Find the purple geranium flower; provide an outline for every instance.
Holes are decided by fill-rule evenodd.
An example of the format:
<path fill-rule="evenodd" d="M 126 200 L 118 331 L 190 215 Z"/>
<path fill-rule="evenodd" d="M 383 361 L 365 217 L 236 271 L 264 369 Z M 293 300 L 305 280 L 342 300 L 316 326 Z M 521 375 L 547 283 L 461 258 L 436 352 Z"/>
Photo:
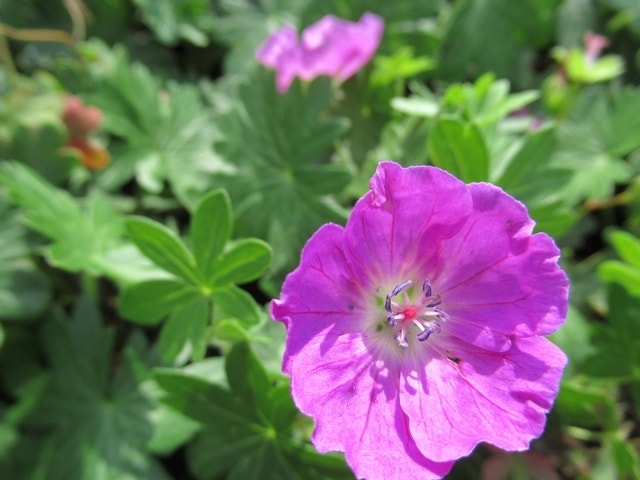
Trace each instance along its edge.
<path fill-rule="evenodd" d="M 353 75 L 369 61 L 378 47 L 385 23 L 380 17 L 366 12 L 357 23 L 345 21 L 331 15 L 326 16 L 304 30 L 299 44 L 294 28 L 286 26 L 269 37 L 257 50 L 256 57 L 263 65 L 276 70 L 278 90 L 282 93 L 286 92 L 296 76 L 304 80 L 310 80 L 322 75 L 333 77 L 340 81 L 344 81 Z"/>
<path fill-rule="evenodd" d="M 300 266 L 285 279 L 280 299 L 272 301 L 272 316 L 286 325 L 287 337 L 283 369 L 291 378 L 292 395 L 299 409 L 316 421 L 312 440 L 320 452 L 343 451 L 356 476 L 367 479 L 440 478 L 447 473 L 455 460 L 470 453 L 479 442 L 487 442 L 506 450 L 527 450 L 530 441 L 542 433 L 547 414 L 556 395 L 566 358 L 560 349 L 545 338 L 565 321 L 569 281 L 557 263 L 559 252 L 552 239 L 543 233 L 531 234 L 534 224 L 523 205 L 496 187 L 485 183 L 465 184 L 439 168 L 424 166 L 404 168 L 392 162 L 381 162 L 371 181 L 371 189 L 355 206 L 345 228 L 330 223 L 320 228 L 303 248 Z"/>

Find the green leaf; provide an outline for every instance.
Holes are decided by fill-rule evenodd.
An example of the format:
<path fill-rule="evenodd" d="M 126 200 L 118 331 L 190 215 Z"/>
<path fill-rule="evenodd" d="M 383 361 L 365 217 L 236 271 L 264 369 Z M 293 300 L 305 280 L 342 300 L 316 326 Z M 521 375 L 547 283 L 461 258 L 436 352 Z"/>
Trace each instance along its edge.
<path fill-rule="evenodd" d="M 537 206 L 531 206 L 529 212 L 531 216 L 536 222 L 536 230 L 540 232 L 545 232 L 555 238 L 559 238 L 568 232 L 578 219 L 578 213 L 571 209 L 563 202 L 553 202 L 547 205 Z"/>
<path fill-rule="evenodd" d="M 248 467 L 244 462 L 244 457 L 249 462 L 263 463 L 265 459 L 265 449 L 270 449 L 260 434 L 244 426 L 231 428 L 224 434 L 217 428 L 211 427 L 205 430 L 187 448 L 187 461 L 191 472 L 200 480 L 208 480 L 216 478 L 231 478 L 230 472 L 237 469 L 243 476 L 251 473 L 246 471 Z M 280 457 L 270 450 L 267 457 L 272 464 L 280 462 Z M 261 478 L 270 478 L 264 476 L 267 472 L 263 470 Z M 285 478 L 283 477 L 270 477 L 274 478 Z"/>
<path fill-rule="evenodd" d="M 640 269 L 640 239 L 637 237 L 623 230 L 614 230 L 609 233 L 608 238 L 614 247 L 616 251 L 624 261 L 635 268 Z"/>
<path fill-rule="evenodd" d="M 337 165 L 303 165 L 299 167 L 294 167 L 294 177 L 303 184 L 308 186 L 310 192 L 316 195 L 324 195 L 341 192 L 347 186 L 351 180 L 351 174 L 345 167 Z"/>
<path fill-rule="evenodd" d="M 602 423 L 603 410 L 609 405 L 613 403 L 610 392 L 603 388 L 596 387 L 591 385 L 583 385 L 574 381 L 563 383 L 556 401 L 556 407 L 565 424 L 579 426 L 585 428 L 598 428 Z"/>
<path fill-rule="evenodd" d="M 608 238 L 610 243 L 612 243 L 617 253 L 625 261 L 608 260 L 601 263 L 598 267 L 598 274 L 605 282 L 612 283 L 616 283 L 623 286 L 630 294 L 640 297 L 640 239 L 629 233 L 621 230 L 614 230 L 609 233 Z"/>
<path fill-rule="evenodd" d="M 556 149 L 557 142 L 555 128 L 544 128 L 543 129 L 527 134 L 521 146 L 513 156 L 509 157 L 506 165 L 502 166 L 502 171 L 498 178 L 493 178 L 494 182 L 518 198 L 522 192 L 532 180 L 543 174 L 552 175 L 556 173 L 549 168 L 551 155 Z M 537 191 L 539 185 L 535 187 Z"/>
<path fill-rule="evenodd" d="M 214 22 L 209 3 L 205 0 L 190 0 L 178 2 L 167 0 L 133 0 L 140 9 L 144 20 L 153 31 L 162 43 L 169 45 L 175 45 L 180 39 L 184 39 L 197 46 L 202 47 L 206 46 L 209 42 L 207 34 Z"/>
<path fill-rule="evenodd" d="M 147 446 L 152 453 L 165 456 L 171 453 L 189 441 L 201 428 L 199 423 L 192 419 L 163 404 L 159 403 L 150 415 L 151 420 L 154 426 L 154 433 Z"/>
<path fill-rule="evenodd" d="M 599 3 L 608 7 L 616 12 L 614 16 L 609 20 L 608 25 L 609 28 L 614 31 L 625 28 L 631 29 L 637 36 L 640 36 L 640 5 L 634 0 L 600 0 Z"/>
<path fill-rule="evenodd" d="M 416 55 L 412 47 L 405 45 L 396 49 L 392 54 L 387 56 L 378 54 L 375 61 L 375 69 L 371 76 L 371 83 L 375 85 L 391 85 L 400 81 L 416 77 L 421 73 L 435 69 L 438 66 L 436 60 L 426 55 Z"/>
<path fill-rule="evenodd" d="M 22 267 L 9 269 L 4 269 L 0 270 L 0 318 L 7 319 L 13 319 L 29 317 L 33 316 L 42 311 L 48 305 L 51 296 L 50 289 L 50 283 L 45 275 L 31 265 L 26 264 Z"/>
<path fill-rule="evenodd" d="M 442 108 L 446 113 L 453 107 L 462 118 L 479 126 L 483 127 L 496 123 L 516 111 L 535 101 L 539 96 L 539 91 L 532 90 L 509 94 L 510 82 L 503 79 L 497 81 L 494 74 L 488 73 L 481 76 L 472 84 L 455 83 L 446 90 L 442 99 Z"/>
<path fill-rule="evenodd" d="M 173 231 L 161 224 L 145 217 L 131 217 L 126 222 L 127 231 L 135 244 L 147 257 L 160 267 L 194 285 L 201 285 L 201 279 L 192 255 L 179 237 Z"/>
<path fill-rule="evenodd" d="M 68 132 L 62 120 L 63 100 L 57 80 L 50 75 L 41 73 L 28 77 L 13 75 L 11 83 L 11 87 L 7 89 L 0 78 L 0 89 L 2 89 L 2 103 L 0 107 L 0 158 L 17 160 L 27 165 L 49 181 L 59 183 L 68 177 L 70 171 L 78 162 L 77 157 L 68 150 L 61 148 L 67 141 Z M 15 6 L 11 6 L 10 10 L 15 10 Z"/>
<path fill-rule="evenodd" d="M 629 440 L 625 438 L 620 438 L 620 436 L 616 436 L 612 442 L 612 451 L 619 478 L 625 478 L 640 479 L 640 456 L 635 448 L 629 444 Z"/>
<path fill-rule="evenodd" d="M 606 55 L 598 58 L 594 61 L 588 58 L 586 52 L 581 49 L 574 48 L 567 52 L 562 58 L 562 62 L 569 80 L 579 83 L 590 84 L 612 80 L 624 73 L 624 63 L 622 57 L 615 55 Z"/>
<path fill-rule="evenodd" d="M 328 478 L 334 479 L 349 480 L 353 480 L 353 473 L 346 464 L 342 455 L 336 453 L 320 454 L 312 447 L 308 446 L 305 448 L 298 448 L 291 454 L 294 460 L 292 462 L 299 475 L 305 478 L 321 480 Z"/>
<path fill-rule="evenodd" d="M 96 193 L 83 201 L 76 199 L 63 190 L 55 188 L 44 179 L 24 165 L 9 162 L 2 165 L 0 172 L 0 180 L 8 189 L 9 199 L 26 211 L 25 221 L 29 227 L 51 239 L 52 243 L 47 249 L 48 257 L 53 264 L 73 272 L 84 271 L 95 275 L 104 273 L 103 257 L 109 251 L 121 245 L 124 227 L 122 217 L 111 205 L 106 197 Z"/>
<path fill-rule="evenodd" d="M 391 104 L 394 110 L 405 114 L 429 118 L 433 118 L 439 111 L 439 103 L 435 98 L 431 97 L 426 98 L 416 95 L 408 97 L 397 97 L 393 99 Z"/>
<path fill-rule="evenodd" d="M 250 333 L 245 329 L 241 323 L 234 319 L 221 319 L 223 320 L 216 321 L 214 325 L 213 333 L 216 338 L 220 340 L 235 343 L 235 342 L 246 341 L 250 338 Z"/>
<path fill-rule="evenodd" d="M 76 200 L 65 191 L 56 188 L 27 166 L 14 162 L 6 162 L 1 166 L 0 175 L 0 181 L 8 188 L 9 200 L 18 205 L 28 212 L 25 220 L 30 227 L 48 237 L 59 241 L 63 240 L 79 227 L 82 223 L 82 212 Z"/>
<path fill-rule="evenodd" d="M 595 478 L 610 478 L 631 479 L 635 480 L 640 478 L 640 457 L 634 447 L 629 444 L 629 440 L 624 432 L 625 428 L 618 424 L 609 426 L 610 431 L 604 432 L 602 443 L 598 456 L 590 470 L 590 474 Z"/>
<path fill-rule="evenodd" d="M 563 47 L 569 48 L 569 47 L 582 44 L 585 32 L 590 31 L 596 31 L 597 27 L 597 20 L 599 12 L 598 6 L 590 0 L 565 0 L 557 11 L 557 44 Z"/>
<path fill-rule="evenodd" d="M 159 193 L 166 181 L 178 199 L 188 205 L 209 189 L 207 180 L 211 167 L 218 161 L 211 147 L 216 130 L 209 110 L 205 109 L 198 88 L 194 85 L 170 82 L 166 86 L 159 77 L 152 74 L 145 66 L 131 61 L 123 50 L 114 48 L 113 52 L 107 50 L 109 68 L 105 68 L 92 80 L 96 87 L 96 93 L 90 100 L 105 113 L 103 129 L 126 141 L 126 149 L 113 151 L 113 162 L 96 180 L 109 189 L 117 188 L 134 176 L 139 184 L 148 191 Z"/>
<path fill-rule="evenodd" d="M 50 432 L 42 447 L 31 452 L 34 465 L 46 471 L 46 478 L 58 479 L 69 478 L 86 478 L 105 480 L 116 478 L 131 479 L 165 480 L 169 478 L 157 461 L 146 453 L 146 445 L 152 434 L 147 414 L 153 406 L 150 399 L 143 393 L 135 366 L 137 354 L 133 346 L 127 345 L 117 357 L 113 357 L 114 332 L 102 326 L 95 308 L 84 300 L 77 305 L 73 319 L 57 318 L 46 323 L 43 335 L 47 359 L 52 368 L 50 383 L 29 423 L 40 430 L 47 428 Z"/>
<path fill-rule="evenodd" d="M 462 78 L 490 71 L 495 73 L 498 77 L 517 78 L 521 69 L 521 59 L 528 50 L 534 50 L 548 44 L 552 39 L 554 25 L 554 14 L 557 7 L 555 0 L 522 0 L 515 10 L 510 0 L 487 0 L 479 2 L 474 0 L 464 0 L 455 3 L 449 22 L 441 52 L 446 52 L 440 60 L 439 76 L 446 78 Z"/>
<path fill-rule="evenodd" d="M 602 280 L 608 283 L 617 283 L 625 288 L 631 294 L 640 297 L 640 269 L 630 265 L 614 260 L 609 260 L 601 263 L 598 268 L 598 274 Z"/>
<path fill-rule="evenodd" d="M 167 393 L 163 401 L 179 411 L 184 412 L 203 423 L 203 430 L 187 447 L 187 461 L 191 471 L 198 479 L 225 478 L 270 478 L 295 479 L 350 478 L 348 469 L 338 457 L 321 458 L 311 451 L 308 444 L 293 438 L 290 431 L 297 417 L 297 412 L 289 394 L 289 385 L 285 382 L 273 382 L 268 376 L 256 356 L 244 341 L 233 347 L 226 357 L 225 368 L 230 390 L 224 389 L 202 378 L 196 377 L 179 370 L 160 369 L 155 372 L 158 383 Z"/>
<path fill-rule="evenodd" d="M 433 164 L 446 170 L 466 182 L 483 181 L 488 180 L 488 153 L 482 136 L 477 127 L 472 124 L 464 124 L 458 120 L 448 119 L 441 119 L 436 122 L 431 131 L 428 142 L 429 153 Z"/>
<path fill-rule="evenodd" d="M 80 163 L 74 151 L 67 148 L 63 148 L 67 137 L 66 129 L 62 126 L 57 124 L 45 124 L 34 127 L 18 125 L 12 133 L 10 143 L 0 142 L 0 158 L 5 158 L 19 160 L 33 169 L 49 181 L 59 184 L 68 176 L 73 167 Z"/>
<path fill-rule="evenodd" d="M 215 272 L 215 264 L 231 235 L 232 225 L 232 217 L 231 204 L 227 193 L 223 190 L 217 190 L 205 196 L 197 205 L 190 226 L 191 242 L 197 266 L 205 279 L 209 280 Z"/>
<path fill-rule="evenodd" d="M 279 322 L 274 321 L 269 317 L 265 317 L 260 324 L 251 329 L 251 333 L 249 339 L 253 350 L 260 359 L 264 367 L 273 375 L 278 375 L 282 373 L 282 361 L 284 356 L 286 332 L 283 324 Z"/>
<path fill-rule="evenodd" d="M 640 324 L 637 320 L 640 316 L 640 298 L 632 295 L 617 283 L 610 283 L 608 287 L 608 302 L 609 310 L 607 318 L 607 324 L 597 330 L 598 348 L 594 355 L 587 359 L 583 371 L 589 375 L 606 378 L 619 379 L 633 378 L 635 384 L 640 385 Z M 640 401 L 639 397 L 636 401 Z"/>
<path fill-rule="evenodd" d="M 173 408 L 204 424 L 213 424 L 223 428 L 231 424 L 237 424 L 241 425 L 246 422 L 244 408 L 241 399 L 235 397 L 224 389 L 202 378 L 175 369 L 156 369 L 154 377 L 158 384 L 167 394 L 161 400 Z"/>
<path fill-rule="evenodd" d="M 637 132 L 640 127 L 640 120 L 635 113 L 640 106 L 640 88 L 627 88 L 614 97 L 610 97 L 606 91 L 595 88 L 587 91 L 579 97 L 569 119 L 559 127 L 559 150 L 554 157 L 555 164 L 562 168 L 567 168 L 574 171 L 573 177 L 562 190 L 562 195 L 572 202 L 577 202 L 583 198 L 596 199 L 604 199 L 612 194 L 616 184 L 628 181 L 631 176 L 631 168 L 622 158 L 640 146 L 640 141 Z"/>
<path fill-rule="evenodd" d="M 612 326 L 619 341 L 618 348 L 627 354 L 628 363 L 630 368 L 640 368 L 640 323 L 637 318 L 640 318 L 640 298 L 631 296 L 626 290 L 615 284 L 609 285 L 609 318 Z"/>
<path fill-rule="evenodd" d="M 278 258 L 274 263 L 282 274 L 298 260 L 299 249 L 318 226 L 329 221 L 344 222 L 344 212 L 331 198 L 319 196 L 314 192 L 332 190 L 341 186 L 346 178 L 344 172 L 323 160 L 337 138 L 345 132 L 347 124 L 344 120 L 327 117 L 326 110 L 331 99 L 331 88 L 327 79 L 321 78 L 305 86 L 296 81 L 284 96 L 276 91 L 273 75 L 259 69 L 239 87 L 238 98 L 233 101 L 232 107 L 226 106 L 217 121 L 221 131 L 216 150 L 226 163 L 215 170 L 211 179 L 213 188 L 225 188 L 229 193 L 234 209 L 234 232 L 237 237 L 255 237 L 270 242 L 276 222 L 285 227 L 285 235 L 294 248 L 276 250 Z M 316 185 L 316 178 L 323 180 L 320 186 Z M 310 175 L 315 170 L 316 176 Z"/>
<path fill-rule="evenodd" d="M 418 26 L 406 25 L 406 23 L 419 18 L 435 17 L 443 6 L 437 1 L 428 1 L 417 3 L 412 0 L 398 0 L 392 3 L 381 1 L 361 0 L 328 0 L 320 2 L 313 2 L 303 11 L 303 24 L 307 25 L 323 16 L 332 14 L 355 22 L 366 12 L 372 12 L 385 19 L 387 35 L 397 34 L 396 30 L 402 30 L 403 26 L 412 33 L 411 27 L 417 28 Z M 281 0 L 283 4 L 288 2 L 298 4 L 293 0 Z"/>
<path fill-rule="evenodd" d="M 286 431 L 289 427 L 295 423 L 298 418 L 299 414 L 298 410 L 292 400 L 289 382 L 284 382 L 270 385 L 270 389 L 266 392 L 268 397 L 266 401 L 269 407 L 265 414 L 276 431 Z M 260 359 L 259 365 L 253 368 L 264 371 L 264 366 L 261 362 L 261 358 L 257 353 L 253 356 Z M 258 376 L 261 375 L 258 371 Z"/>
<path fill-rule="evenodd" d="M 560 193 L 573 174 L 572 170 L 557 167 L 552 160 L 557 148 L 557 137 L 555 128 L 544 127 L 533 132 L 527 132 L 523 138 L 509 141 L 509 147 L 504 155 L 494 157 L 496 164 L 492 166 L 491 181 L 504 189 L 510 194 L 526 204 L 532 217 L 536 221 L 538 230 L 546 232 L 553 236 L 563 235 L 576 220 L 576 215 L 572 209 L 572 205 L 564 199 Z"/>
<path fill-rule="evenodd" d="M 247 326 L 258 324 L 261 319 L 261 312 L 254 298 L 246 291 L 234 285 L 228 285 L 227 287 L 219 289 L 215 289 L 211 295 L 215 306 L 221 310 L 224 315 L 240 321 L 242 325 Z M 217 313 L 214 318 L 225 318 Z"/>
<path fill-rule="evenodd" d="M 216 4 L 219 8 L 219 15 L 214 27 L 214 34 L 224 44 L 229 46 L 229 50 L 224 59 L 224 71 L 231 74 L 245 73 L 255 68 L 254 54 L 259 45 L 273 32 L 287 23 L 296 23 L 301 14 L 311 2 L 311 0 L 280 0 L 265 2 L 230 1 L 224 0 Z"/>
<path fill-rule="evenodd" d="M 30 249 L 25 237 L 24 227 L 18 223 L 18 217 L 17 212 L 11 212 L 4 199 L 0 198 L 0 245 L 4 245 L 0 253 L 0 318 L 7 319 L 16 319 L 34 316 L 46 307 L 50 299 L 50 284 L 46 276 L 36 269 L 28 257 Z"/>
<path fill-rule="evenodd" d="M 150 280 L 130 286 L 124 290 L 120 298 L 119 309 L 120 313 L 126 318 L 140 324 L 156 324 L 176 309 L 182 306 L 195 301 L 201 294 L 191 286 L 177 280 L 167 279 L 159 279 L 157 280 Z"/>
<path fill-rule="evenodd" d="M 231 350 L 227 355 L 227 359 L 225 365 L 226 375 L 231 389 L 238 397 L 243 398 L 245 403 L 251 404 L 256 410 L 268 404 L 267 396 L 271 383 L 264 368 L 255 355 L 247 342 L 239 342 L 233 346 Z"/>
<path fill-rule="evenodd" d="M 102 256 L 99 262 L 105 275 L 112 279 L 122 287 L 126 287 L 146 280 L 163 278 L 164 277 L 173 279 L 175 277 L 159 267 L 150 260 L 132 243 L 126 243 L 119 247 L 110 250 Z"/>
<path fill-rule="evenodd" d="M 230 247 L 223 255 L 215 265 L 215 271 L 213 279 L 216 286 L 224 286 L 230 284 L 242 284 L 258 278 L 262 275 L 270 263 L 272 252 L 268 244 L 258 239 L 244 239 L 234 242 Z"/>
<path fill-rule="evenodd" d="M 202 360 L 205 356 L 207 345 L 207 328 L 210 318 L 210 307 L 205 297 L 199 296 L 190 299 L 174 308 L 168 320 L 163 327 L 160 333 L 159 346 L 163 359 L 167 362 L 172 362 L 188 343 L 191 348 L 191 357 L 196 361 Z"/>

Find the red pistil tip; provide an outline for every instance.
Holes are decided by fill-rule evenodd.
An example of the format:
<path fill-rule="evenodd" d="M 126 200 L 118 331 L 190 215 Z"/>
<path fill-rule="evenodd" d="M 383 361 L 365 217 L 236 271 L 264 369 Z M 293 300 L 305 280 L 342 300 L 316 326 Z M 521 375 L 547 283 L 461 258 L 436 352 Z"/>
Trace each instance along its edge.
<path fill-rule="evenodd" d="M 416 308 L 412 307 L 408 307 L 401 313 L 404 315 L 405 319 L 409 320 L 415 318 L 417 314 L 417 312 Z"/>

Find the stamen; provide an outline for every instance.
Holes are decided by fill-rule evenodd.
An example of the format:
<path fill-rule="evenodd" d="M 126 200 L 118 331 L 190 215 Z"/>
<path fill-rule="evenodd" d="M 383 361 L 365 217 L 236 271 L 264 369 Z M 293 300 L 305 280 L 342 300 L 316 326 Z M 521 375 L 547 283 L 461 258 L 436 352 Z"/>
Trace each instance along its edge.
<path fill-rule="evenodd" d="M 404 314 L 400 313 L 393 315 L 389 315 L 387 318 L 389 325 L 393 327 L 393 326 L 397 325 L 397 323 L 404 320 L 405 318 Z"/>
<path fill-rule="evenodd" d="M 423 289 L 424 295 L 426 298 L 430 298 L 432 295 L 432 285 L 430 281 L 431 280 L 425 280 L 425 282 L 423 284 Z"/>
<path fill-rule="evenodd" d="M 443 308 L 439 307 L 435 307 L 434 309 L 437 314 L 438 318 L 443 322 L 447 322 L 449 320 L 449 316 Z"/>
<path fill-rule="evenodd" d="M 441 304 L 442 302 L 440 297 L 439 295 L 435 297 L 434 301 L 431 302 L 426 305 L 426 307 L 431 308 L 436 307 L 436 306 Z"/>
<path fill-rule="evenodd" d="M 416 302 L 412 302 L 406 289 L 413 284 L 410 279 L 396 286 L 385 298 L 384 307 L 387 312 L 387 323 L 392 328 L 398 328 L 394 335 L 394 339 L 401 348 L 408 348 L 407 329 L 411 323 L 419 329 L 416 335 L 417 341 L 424 342 L 433 335 L 441 332 L 442 324 L 448 321 L 449 317 L 445 310 L 441 307 L 442 299 L 440 295 L 433 295 L 433 287 L 430 280 L 424 280 L 422 287 L 422 296 Z M 402 297 L 394 301 L 393 298 L 402 293 Z"/>
<path fill-rule="evenodd" d="M 406 340 L 406 329 L 402 328 L 399 332 L 394 335 L 394 338 L 400 347 L 404 348 L 408 348 L 408 343 Z"/>
<path fill-rule="evenodd" d="M 412 284 L 412 280 L 408 280 L 398 285 L 392 290 L 391 295 L 391 296 L 395 296 L 397 295 L 406 288 Z"/>
<path fill-rule="evenodd" d="M 390 313 L 392 312 L 392 302 L 391 298 L 396 296 L 406 288 L 412 284 L 412 280 L 408 280 L 398 285 L 386 296 L 385 301 L 385 310 Z"/>
<path fill-rule="evenodd" d="M 428 322 L 421 323 L 414 319 L 413 323 L 420 328 L 420 332 L 416 336 L 417 339 L 422 342 L 427 340 L 431 334 L 436 333 L 434 334 L 440 333 L 441 329 L 441 324 L 432 321 L 427 323 Z"/>
<path fill-rule="evenodd" d="M 428 328 L 423 330 L 419 333 L 416 336 L 417 339 L 422 342 L 426 341 L 434 331 L 432 329 Z"/>

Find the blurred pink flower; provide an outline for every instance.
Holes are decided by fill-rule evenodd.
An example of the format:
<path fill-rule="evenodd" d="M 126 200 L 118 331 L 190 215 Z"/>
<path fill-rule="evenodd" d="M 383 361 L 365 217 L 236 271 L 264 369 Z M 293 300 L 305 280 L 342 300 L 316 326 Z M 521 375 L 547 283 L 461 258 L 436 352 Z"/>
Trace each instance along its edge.
<path fill-rule="evenodd" d="M 70 95 L 65 98 L 64 108 L 62 114 L 62 119 L 68 129 L 71 140 L 85 140 L 89 134 L 100 127 L 103 117 L 102 112 L 96 107 L 85 105 L 80 97 Z"/>
<path fill-rule="evenodd" d="M 268 67 L 276 70 L 277 88 L 282 93 L 287 91 L 296 76 L 307 81 L 323 75 L 333 77 L 340 81 L 344 81 L 353 75 L 372 58 L 380 42 L 384 27 L 383 19 L 371 13 L 365 13 L 357 23 L 345 21 L 331 15 L 326 16 L 303 31 L 299 43 L 293 26 L 285 26 L 266 39 L 256 52 L 256 57 L 259 62 Z"/>
<path fill-rule="evenodd" d="M 99 170 L 104 168 L 110 163 L 110 157 L 109 153 L 105 148 L 91 140 L 90 134 L 99 128 L 103 119 L 103 114 L 98 108 L 84 104 L 82 100 L 76 96 L 70 95 L 66 97 L 62 114 L 62 119 L 69 133 L 69 137 L 65 147 L 73 149 L 77 151 L 83 164 L 88 168 L 92 170 Z"/>
<path fill-rule="evenodd" d="M 606 37 L 593 33 L 589 31 L 584 36 L 585 51 L 587 62 L 593 64 L 598 58 L 602 50 L 609 45 L 609 41 Z"/>
<path fill-rule="evenodd" d="M 300 265 L 285 279 L 280 298 L 272 302 L 271 315 L 286 325 L 287 338 L 282 370 L 291 376 L 292 395 L 299 409 L 316 421 L 312 440 L 320 452 L 342 451 L 357 477 L 369 480 L 409 478 L 432 479 L 444 477 L 456 459 L 469 454 L 479 442 L 487 442 L 506 450 L 527 450 L 530 441 L 542 433 L 548 412 L 557 393 L 566 358 L 560 349 L 543 337 L 563 324 L 567 312 L 568 279 L 557 263 L 559 252 L 552 239 L 543 233 L 531 234 L 534 224 L 523 205 L 496 187 L 485 183 L 465 184 L 441 169 L 425 166 L 404 168 L 392 162 L 381 162 L 370 182 L 371 190 L 357 202 L 344 228 L 334 224 L 323 225 L 303 248 Z"/>

